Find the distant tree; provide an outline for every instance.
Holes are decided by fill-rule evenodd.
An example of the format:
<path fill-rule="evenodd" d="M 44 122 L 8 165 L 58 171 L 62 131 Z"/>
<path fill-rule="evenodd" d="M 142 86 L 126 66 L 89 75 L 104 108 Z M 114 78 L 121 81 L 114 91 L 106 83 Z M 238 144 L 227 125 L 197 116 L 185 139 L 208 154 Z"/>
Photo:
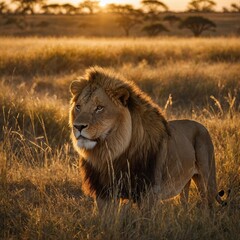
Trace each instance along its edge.
<path fill-rule="evenodd" d="M 134 9 L 132 5 L 128 4 L 124 5 L 120 4 L 109 4 L 107 7 L 107 11 L 113 13 L 117 15 L 116 21 L 119 27 L 121 27 L 124 31 L 126 36 L 129 36 L 130 34 L 131 29 L 142 22 L 143 14 L 143 12 L 142 11 L 138 9 Z"/>
<path fill-rule="evenodd" d="M 170 25 L 171 26 L 173 26 L 175 23 L 180 21 L 182 19 L 174 15 L 168 15 L 164 17 L 163 20 L 163 21 L 167 21 Z"/>
<path fill-rule="evenodd" d="M 150 21 L 151 23 L 152 24 L 160 21 L 160 13 L 168 10 L 168 9 L 167 5 L 160 1 L 156 0 L 142 0 L 141 3 L 143 5 L 143 9 L 145 13 L 145 18 L 143 18 L 147 21 Z"/>
<path fill-rule="evenodd" d="M 188 11 L 193 12 L 213 12 L 214 10 L 214 8 L 216 4 L 214 1 L 210 0 L 192 0 L 188 5 Z"/>
<path fill-rule="evenodd" d="M 8 6 L 5 2 L 0 2 L 0 15 L 10 12 L 8 11 L 10 10 Z"/>
<path fill-rule="evenodd" d="M 90 14 L 92 14 L 96 12 L 100 9 L 99 2 L 100 1 L 89 0 L 85 0 L 79 4 L 79 8 L 83 11 L 85 11 L 85 10 Z"/>
<path fill-rule="evenodd" d="M 111 13 L 119 13 L 119 11 L 118 4 L 116 4 L 110 3 L 112 4 L 107 4 L 105 8 L 106 10 L 106 12 Z"/>
<path fill-rule="evenodd" d="M 240 4 L 232 3 L 231 6 L 233 12 L 240 12 Z"/>
<path fill-rule="evenodd" d="M 158 13 L 163 11 L 167 11 L 168 9 L 167 5 L 160 1 L 156 0 L 142 0 L 141 2 L 144 7 L 147 11 L 149 13 L 153 13 L 158 14 Z"/>
<path fill-rule="evenodd" d="M 222 12 L 227 13 L 229 12 L 229 9 L 227 7 L 223 7 L 222 10 Z"/>
<path fill-rule="evenodd" d="M 139 10 L 132 8 L 128 6 L 126 6 L 126 8 L 124 11 L 124 13 L 122 13 L 118 16 L 117 21 L 118 25 L 124 30 L 126 36 L 129 36 L 130 34 L 130 30 L 136 26 L 137 25 L 142 23 L 142 15 L 143 17 L 141 10 Z"/>
<path fill-rule="evenodd" d="M 46 5 L 44 5 L 43 4 L 42 9 L 45 14 L 60 14 L 62 13 L 61 6 L 62 5 L 56 4 L 50 4 Z"/>
<path fill-rule="evenodd" d="M 12 0 L 12 3 L 16 3 L 17 4 L 16 13 L 27 14 L 34 14 L 35 12 L 35 8 L 38 6 L 42 6 L 44 4 L 45 0 Z"/>
<path fill-rule="evenodd" d="M 61 7 L 64 13 L 67 14 L 75 14 L 77 10 L 77 8 L 71 4 L 67 3 L 66 4 L 62 4 Z"/>
<path fill-rule="evenodd" d="M 146 26 L 142 28 L 142 31 L 146 32 L 149 36 L 156 36 L 163 32 L 169 32 L 169 31 L 163 24 L 159 23 L 153 23 L 155 24 L 146 25 Z"/>
<path fill-rule="evenodd" d="M 199 16 L 190 16 L 188 17 L 180 23 L 179 28 L 181 29 L 185 28 L 190 30 L 194 35 L 195 36 L 197 37 L 201 35 L 203 31 L 208 31 L 206 30 L 213 31 L 214 31 L 216 27 L 216 24 L 210 20 L 206 18 Z"/>
<path fill-rule="evenodd" d="M 118 14 L 128 14 L 133 10 L 134 10 L 133 6 L 130 4 L 109 4 L 106 6 L 107 12 Z"/>

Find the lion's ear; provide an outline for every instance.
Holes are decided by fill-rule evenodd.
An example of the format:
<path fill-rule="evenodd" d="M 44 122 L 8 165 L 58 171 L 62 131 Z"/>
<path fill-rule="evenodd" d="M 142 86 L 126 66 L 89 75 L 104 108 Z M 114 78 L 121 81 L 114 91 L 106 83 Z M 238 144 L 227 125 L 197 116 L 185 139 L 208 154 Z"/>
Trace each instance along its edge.
<path fill-rule="evenodd" d="M 76 95 L 80 93 L 81 93 L 81 92 L 85 86 L 86 84 L 86 80 L 82 79 L 80 80 L 74 80 L 70 85 L 70 91 L 72 95 Z"/>
<path fill-rule="evenodd" d="M 129 91 L 125 88 L 121 88 L 116 91 L 116 95 L 117 99 L 119 99 L 122 104 L 124 105 L 122 106 L 127 106 L 128 100 L 130 96 L 130 95 Z"/>

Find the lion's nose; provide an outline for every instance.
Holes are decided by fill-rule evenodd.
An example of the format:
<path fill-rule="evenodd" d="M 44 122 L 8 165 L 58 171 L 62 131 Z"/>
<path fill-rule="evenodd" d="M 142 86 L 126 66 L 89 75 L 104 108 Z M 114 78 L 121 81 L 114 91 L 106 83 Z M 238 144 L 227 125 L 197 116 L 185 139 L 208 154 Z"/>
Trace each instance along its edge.
<path fill-rule="evenodd" d="M 88 125 L 84 124 L 86 125 L 82 124 L 80 125 L 74 125 L 75 128 L 81 132 L 83 129 L 88 127 Z"/>

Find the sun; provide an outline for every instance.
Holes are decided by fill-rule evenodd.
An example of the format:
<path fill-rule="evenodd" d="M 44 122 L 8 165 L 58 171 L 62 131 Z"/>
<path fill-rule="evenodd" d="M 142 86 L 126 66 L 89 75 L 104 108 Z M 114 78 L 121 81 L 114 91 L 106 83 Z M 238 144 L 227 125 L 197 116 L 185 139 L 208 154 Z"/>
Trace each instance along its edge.
<path fill-rule="evenodd" d="M 107 5 L 114 2 L 114 0 L 100 0 L 99 3 L 100 7 L 106 7 L 106 5 Z M 116 1 L 115 0 L 115 2 L 116 2 Z"/>

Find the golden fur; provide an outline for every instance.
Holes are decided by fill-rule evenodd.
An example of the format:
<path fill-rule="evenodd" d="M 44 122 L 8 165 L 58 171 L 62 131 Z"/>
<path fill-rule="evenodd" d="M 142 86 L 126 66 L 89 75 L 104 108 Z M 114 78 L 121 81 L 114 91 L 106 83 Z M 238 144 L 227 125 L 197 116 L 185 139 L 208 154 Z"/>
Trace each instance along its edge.
<path fill-rule="evenodd" d="M 217 194 L 214 153 L 212 141 L 207 130 L 199 123 L 188 120 L 166 121 L 161 112 L 160 107 L 156 104 L 132 82 L 128 81 L 122 77 L 101 68 L 96 67 L 88 70 L 85 76 L 78 80 L 73 81 L 70 88 L 72 95 L 70 114 L 70 125 L 72 129 L 72 138 L 74 146 L 81 156 L 81 172 L 83 188 L 85 193 L 95 198 L 99 204 L 113 197 L 131 199 L 135 202 L 140 202 L 145 193 L 152 189 L 155 198 L 163 200 L 173 197 L 180 193 L 182 201 L 187 201 L 190 182 L 192 178 L 197 186 L 203 200 L 211 204 Z"/>

